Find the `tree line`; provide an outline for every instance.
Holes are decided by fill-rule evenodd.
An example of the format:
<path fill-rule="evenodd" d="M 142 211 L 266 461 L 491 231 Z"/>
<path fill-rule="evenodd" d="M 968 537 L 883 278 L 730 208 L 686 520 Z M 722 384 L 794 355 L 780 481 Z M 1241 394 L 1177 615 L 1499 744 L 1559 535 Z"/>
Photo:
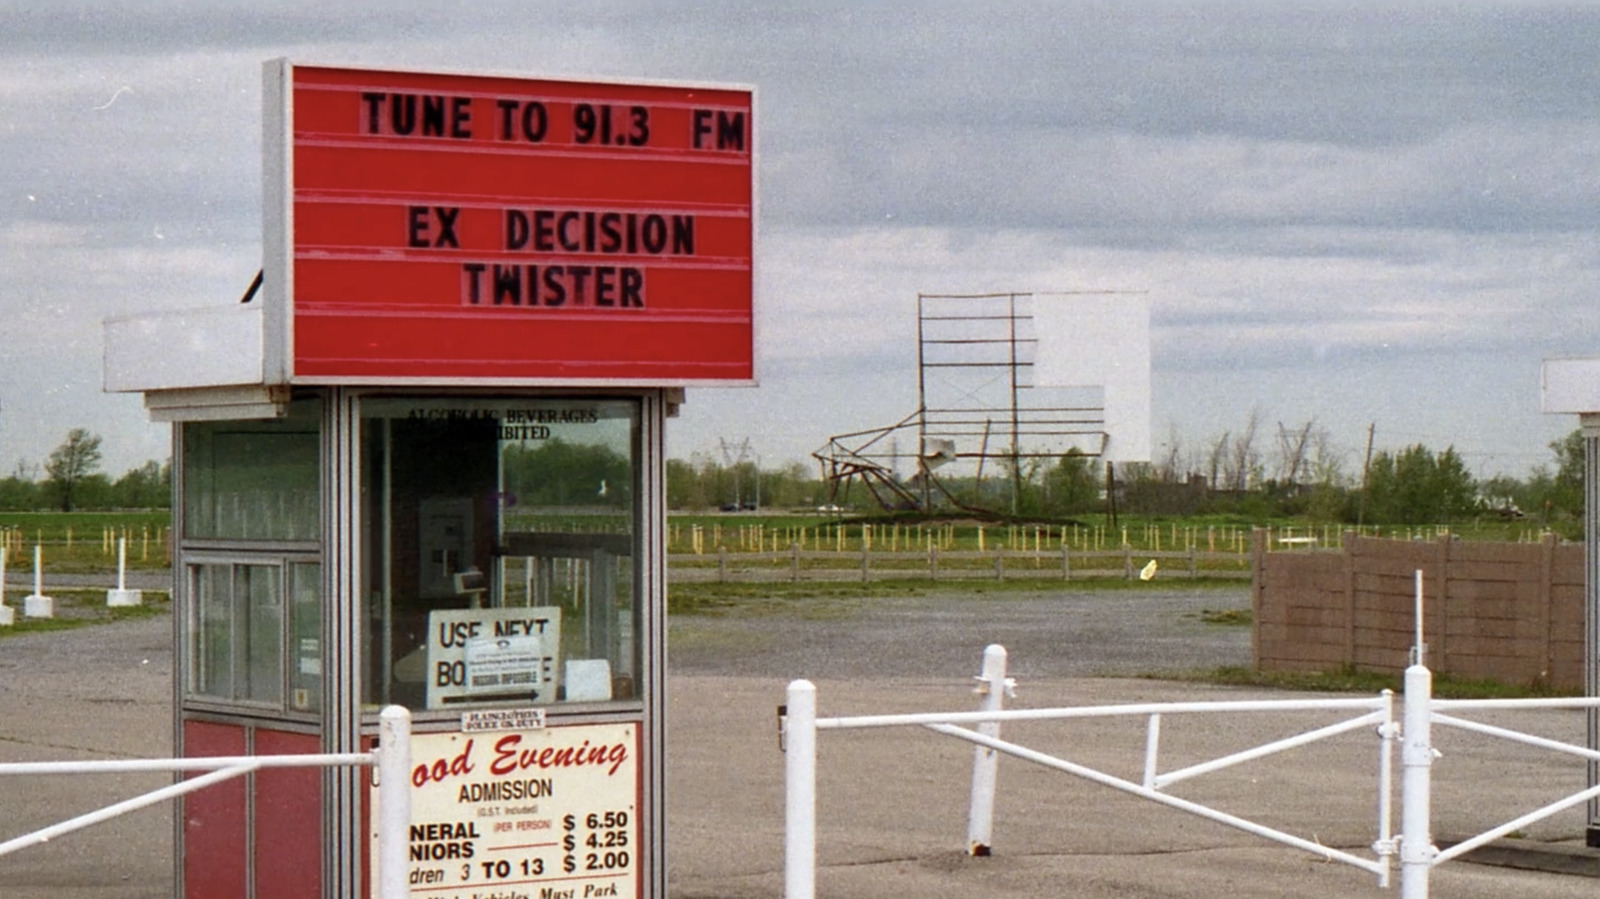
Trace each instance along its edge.
<path fill-rule="evenodd" d="M 1328 448 L 1327 436 L 1309 423 L 1292 429 L 1279 426 L 1274 447 L 1264 449 L 1264 430 L 1253 417 L 1244 429 L 1215 438 L 1196 454 L 1183 454 L 1176 438 L 1168 440 L 1162 457 L 1152 462 L 1110 466 L 1096 457 L 1072 451 L 1055 458 L 1002 459 L 989 477 L 941 475 L 937 492 L 953 510 L 965 506 L 1020 518 L 1059 520 L 1111 512 L 1143 516 L 1232 515 L 1255 519 L 1302 518 L 1329 524 L 1449 524 L 1487 517 L 1520 519 L 1573 534 L 1582 532 L 1584 441 L 1578 430 L 1550 444 L 1551 459 L 1523 478 L 1505 476 L 1477 479 L 1453 445 L 1438 451 L 1422 444 L 1372 452 L 1357 470 L 1349 470 Z M 877 499 L 859 481 L 833 492 L 818 473 L 796 463 L 777 470 L 760 470 L 749 462 L 727 465 L 702 457 L 667 462 L 668 507 L 682 512 L 740 508 L 814 508 L 837 503 L 862 513 L 876 510 Z M 913 494 L 923 494 L 915 475 L 907 482 Z"/>
<path fill-rule="evenodd" d="M 0 479 L 0 511 L 30 511 L 57 509 L 62 511 L 167 508 L 171 498 L 171 463 L 149 460 L 114 479 L 102 471 L 102 437 L 78 427 L 69 431 L 62 443 L 50 453 L 40 470 L 32 470 L 25 464 L 19 464 L 10 476 Z"/>
<path fill-rule="evenodd" d="M 1070 451 L 1054 459 L 1001 460 L 995 475 L 941 478 L 940 491 L 952 508 L 967 506 L 1028 518 L 1063 519 L 1113 511 L 1133 515 L 1236 515 L 1253 518 L 1298 517 L 1332 524 L 1448 524 L 1485 516 L 1526 518 L 1542 526 L 1579 533 L 1583 516 L 1585 444 L 1579 430 L 1549 444 L 1552 458 L 1525 477 L 1475 478 L 1453 445 L 1438 451 L 1421 444 L 1370 453 L 1358 471 L 1349 471 L 1327 447 L 1326 436 L 1310 423 L 1292 429 L 1279 425 L 1274 450 L 1263 450 L 1259 420 L 1253 415 L 1245 428 L 1209 441 L 1199 453 L 1183 454 L 1174 436 L 1156 461 L 1109 467 L 1098 458 Z M 114 478 L 102 471 L 101 437 L 84 429 L 72 429 L 35 473 L 22 466 L 0 482 L 0 511 L 166 508 L 171 498 L 171 462 L 148 461 Z M 740 509 L 816 509 L 838 504 L 864 513 L 876 510 L 876 499 L 857 483 L 842 493 L 821 479 L 820 472 L 796 462 L 767 470 L 748 460 L 726 465 L 704 456 L 666 461 L 668 508 L 688 512 Z M 554 442 L 534 449 L 511 448 L 502 464 L 509 482 L 532 505 L 630 505 L 631 472 L 627 459 L 612 450 Z"/>

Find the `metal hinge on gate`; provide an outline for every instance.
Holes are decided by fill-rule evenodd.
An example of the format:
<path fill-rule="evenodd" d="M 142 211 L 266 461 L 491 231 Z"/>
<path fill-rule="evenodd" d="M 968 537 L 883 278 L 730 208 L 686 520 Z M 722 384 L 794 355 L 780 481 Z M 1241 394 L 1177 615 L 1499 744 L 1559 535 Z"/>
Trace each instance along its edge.
<path fill-rule="evenodd" d="M 787 708 L 787 704 L 781 704 L 777 706 L 776 712 L 778 736 L 778 744 L 780 752 L 786 752 L 786 730 Z"/>
<path fill-rule="evenodd" d="M 975 694 L 982 696 L 990 695 L 990 679 L 981 675 L 975 675 L 974 680 L 978 682 L 974 690 Z M 1016 679 L 1007 676 L 1003 681 L 1003 696 L 1010 699 L 1015 697 Z"/>

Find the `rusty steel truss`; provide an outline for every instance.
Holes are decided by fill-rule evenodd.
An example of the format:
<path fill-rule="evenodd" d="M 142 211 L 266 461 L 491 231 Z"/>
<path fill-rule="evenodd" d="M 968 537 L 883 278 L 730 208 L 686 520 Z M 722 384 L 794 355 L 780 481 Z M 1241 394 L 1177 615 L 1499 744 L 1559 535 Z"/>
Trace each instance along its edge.
<path fill-rule="evenodd" d="M 1032 375 L 1040 341 L 1034 327 L 1034 305 L 1072 293 L 918 294 L 918 409 L 893 425 L 829 437 L 827 444 L 811 454 L 820 463 L 832 505 L 837 505 L 857 481 L 884 510 L 916 510 L 926 514 L 943 505 L 991 515 L 1006 510 L 986 505 L 981 495 L 986 467 L 1010 481 L 1009 502 L 1012 512 L 1028 469 L 1072 450 L 1098 458 L 1108 439 L 1103 399 L 1092 389 L 1035 386 Z M 961 491 L 952 486 L 961 479 L 977 488 Z M 902 478 L 899 466 L 908 460 L 913 473 Z M 901 451 L 902 441 L 915 447 L 914 452 Z M 1075 292 L 1105 294 L 1118 291 Z"/>

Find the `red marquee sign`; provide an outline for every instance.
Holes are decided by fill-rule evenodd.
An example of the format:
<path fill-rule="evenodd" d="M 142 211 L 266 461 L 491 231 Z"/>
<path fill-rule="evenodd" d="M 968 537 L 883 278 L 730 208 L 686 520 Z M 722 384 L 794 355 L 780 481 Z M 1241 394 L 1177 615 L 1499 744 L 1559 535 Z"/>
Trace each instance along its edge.
<path fill-rule="evenodd" d="M 282 380 L 296 383 L 741 384 L 753 383 L 753 97 L 749 89 L 566 81 L 298 66 L 269 63 L 267 159 L 268 340 L 278 342 Z"/>

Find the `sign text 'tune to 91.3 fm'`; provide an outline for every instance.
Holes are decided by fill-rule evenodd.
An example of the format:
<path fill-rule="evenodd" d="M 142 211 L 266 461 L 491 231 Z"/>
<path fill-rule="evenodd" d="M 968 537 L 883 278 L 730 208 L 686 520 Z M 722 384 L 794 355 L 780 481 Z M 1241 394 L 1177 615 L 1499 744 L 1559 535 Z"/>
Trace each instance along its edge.
<path fill-rule="evenodd" d="M 472 140 L 479 125 L 487 117 L 490 136 L 496 141 L 535 143 L 564 139 L 574 145 L 643 147 L 661 143 L 662 132 L 653 128 L 653 111 L 649 105 L 582 102 L 554 102 L 516 98 L 486 98 L 467 95 L 420 94 L 405 92 L 363 91 L 361 97 L 364 133 L 372 135 Z M 670 135 L 669 144 L 690 149 L 743 152 L 746 148 L 747 121 L 743 110 L 692 109 L 687 135 Z M 553 119 L 563 111 L 569 118 L 564 128 L 552 129 Z"/>

